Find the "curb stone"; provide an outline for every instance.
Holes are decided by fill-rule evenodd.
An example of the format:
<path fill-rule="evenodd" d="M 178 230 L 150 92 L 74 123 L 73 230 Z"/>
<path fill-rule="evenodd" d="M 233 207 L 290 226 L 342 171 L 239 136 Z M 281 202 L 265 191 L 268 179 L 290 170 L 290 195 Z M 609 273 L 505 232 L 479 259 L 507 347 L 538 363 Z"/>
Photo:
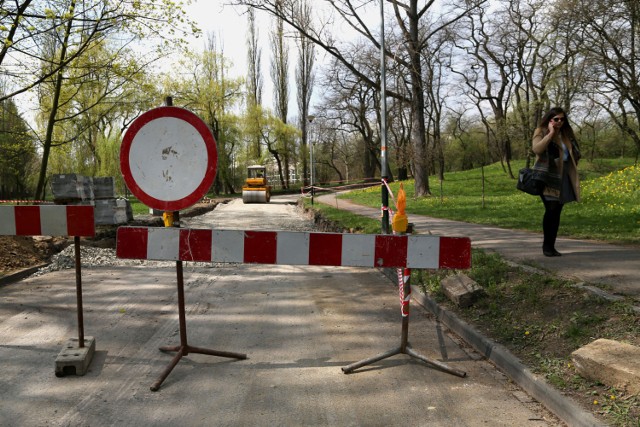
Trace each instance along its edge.
<path fill-rule="evenodd" d="M 0 287 L 14 283 L 27 277 L 31 275 L 40 269 L 46 267 L 51 263 L 44 263 L 35 266 L 16 271 L 4 276 L 0 276 Z"/>
<path fill-rule="evenodd" d="M 564 422 L 573 427 L 603 427 L 607 426 L 597 419 L 590 413 L 546 383 L 544 379 L 534 374 L 528 369 L 512 354 L 504 347 L 491 341 L 483 336 L 470 325 L 459 318 L 453 313 L 441 307 L 433 300 L 426 295 L 416 286 L 412 286 L 412 294 L 415 301 L 426 309 L 434 314 L 437 319 L 481 354 L 493 363 L 511 379 L 530 395 L 542 404 Z"/>

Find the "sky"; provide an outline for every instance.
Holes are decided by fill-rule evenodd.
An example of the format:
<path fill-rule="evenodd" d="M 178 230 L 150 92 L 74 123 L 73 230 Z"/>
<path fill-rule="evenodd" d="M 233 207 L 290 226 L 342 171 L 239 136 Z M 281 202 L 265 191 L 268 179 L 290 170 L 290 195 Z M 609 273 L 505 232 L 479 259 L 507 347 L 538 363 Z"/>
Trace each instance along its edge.
<path fill-rule="evenodd" d="M 247 68 L 247 41 L 248 22 L 245 9 L 225 4 L 231 0 L 193 0 L 191 4 L 185 5 L 185 9 L 190 19 L 194 20 L 202 31 L 202 36 L 198 38 L 193 37 L 189 39 L 191 49 L 198 51 L 203 49 L 205 45 L 207 34 L 212 32 L 222 46 L 223 54 L 232 64 L 230 77 L 245 77 Z M 270 74 L 271 55 L 269 41 L 269 34 L 272 27 L 272 18 L 264 12 L 257 11 L 256 16 L 261 54 L 263 85 L 263 105 L 268 108 L 273 108 L 273 86 Z M 290 41 L 289 48 L 290 83 L 289 88 L 289 119 L 292 120 L 297 114 L 297 107 L 295 77 L 295 71 L 297 60 L 297 49 L 294 43 Z M 316 48 L 316 62 L 313 69 L 318 77 L 326 57 L 322 50 Z M 36 105 L 32 93 L 28 93 L 21 96 L 23 106 Z M 313 105 L 320 102 L 320 96 L 318 88 L 314 89 L 311 112 L 313 115 Z M 34 122 L 33 111 L 25 107 L 23 114 L 29 122 Z M 367 16 L 373 22 L 377 23 L 379 19 L 379 12 L 373 7 L 373 13 Z M 349 37 L 349 30 L 345 28 L 340 28 L 334 32 L 342 37 Z M 314 8 L 323 6 L 320 2 L 311 1 Z M 174 59 L 180 59 L 178 53 Z"/>
<path fill-rule="evenodd" d="M 247 63 L 247 42 L 248 20 L 243 9 L 225 4 L 228 0 L 198 0 L 185 8 L 190 18 L 196 21 L 203 34 L 200 38 L 191 40 L 190 44 L 193 50 L 203 50 L 208 33 L 213 33 L 222 45 L 223 55 L 232 62 L 231 77 L 246 77 Z M 271 26 L 271 19 L 263 12 L 256 12 L 256 22 L 258 27 L 263 77 L 263 102 L 267 107 L 272 108 L 272 97 L 273 87 L 269 73 L 271 57 L 269 43 L 269 33 Z M 295 46 L 290 46 L 289 55 L 289 60 L 291 68 L 289 75 L 293 77 L 295 70 Z M 297 110 L 295 99 L 290 99 L 290 114 Z M 291 91 L 296 86 L 290 83 L 290 98 L 295 98 L 295 93 Z"/>
<path fill-rule="evenodd" d="M 246 16 L 242 15 L 243 9 L 224 4 L 227 0 L 195 0 L 193 4 L 185 7 L 189 17 L 197 23 L 203 34 L 199 39 L 192 39 L 191 46 L 195 49 L 203 49 L 207 33 L 214 33 L 223 44 L 224 53 L 233 63 L 235 72 L 244 75 L 246 68 L 246 41 L 248 25 Z M 263 64 L 268 56 L 268 31 L 270 27 L 270 19 L 260 12 L 256 17 L 262 38 Z"/>
<path fill-rule="evenodd" d="M 246 77 L 247 63 L 247 39 L 248 23 L 244 9 L 224 4 L 230 0 L 194 0 L 193 4 L 186 6 L 186 10 L 190 18 L 196 21 L 203 33 L 202 37 L 192 40 L 191 45 L 193 49 L 203 49 L 207 32 L 213 32 L 218 40 L 222 42 L 224 56 L 232 62 L 233 66 L 231 72 L 232 77 Z M 255 16 L 259 34 L 259 41 L 261 49 L 261 55 L 263 82 L 263 105 L 269 108 L 273 108 L 273 87 L 270 74 L 271 55 L 269 41 L 269 34 L 272 27 L 272 19 L 265 12 L 257 11 Z M 294 43 L 289 42 L 289 73 L 290 77 L 289 90 L 289 118 L 296 116 L 298 111 L 296 97 L 295 70 L 297 62 L 297 49 Z M 327 57 L 321 49 L 316 49 L 316 62 L 313 69 L 318 76 Z M 370 12 L 365 15 L 365 19 L 373 26 L 379 25 L 379 8 L 371 7 Z M 341 37 L 348 37 L 355 34 L 348 28 L 338 28 L 333 31 Z M 314 104 L 319 101 L 320 96 L 318 88 L 314 89 L 312 100 L 312 114 Z M 323 7 L 322 3 L 317 1 L 310 2 L 313 8 Z M 320 79 L 316 77 L 316 82 Z"/>

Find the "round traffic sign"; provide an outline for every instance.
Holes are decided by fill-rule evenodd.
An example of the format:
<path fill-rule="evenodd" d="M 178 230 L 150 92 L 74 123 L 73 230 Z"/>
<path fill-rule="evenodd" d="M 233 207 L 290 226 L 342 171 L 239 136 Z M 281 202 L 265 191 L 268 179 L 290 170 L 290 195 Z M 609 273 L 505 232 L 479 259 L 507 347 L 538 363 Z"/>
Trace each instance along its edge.
<path fill-rule="evenodd" d="M 177 107 L 159 107 L 146 112 L 136 119 L 127 131 L 123 139 L 120 152 L 120 164 L 123 177 L 128 188 L 141 202 L 152 208 L 164 211 L 178 211 L 194 204 L 207 193 L 215 178 L 217 166 L 217 152 L 215 139 L 206 124 L 197 116 L 188 110 Z"/>

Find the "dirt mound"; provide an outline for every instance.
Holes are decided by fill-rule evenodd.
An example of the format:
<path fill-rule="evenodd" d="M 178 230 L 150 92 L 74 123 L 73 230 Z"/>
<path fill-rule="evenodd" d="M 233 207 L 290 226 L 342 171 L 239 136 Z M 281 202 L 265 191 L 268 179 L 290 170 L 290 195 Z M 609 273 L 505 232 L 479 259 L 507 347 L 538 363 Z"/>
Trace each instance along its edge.
<path fill-rule="evenodd" d="M 56 243 L 53 238 L 37 238 L 26 236 L 0 236 L 0 274 L 5 274 L 12 271 L 37 265 L 48 261 L 55 252 Z"/>

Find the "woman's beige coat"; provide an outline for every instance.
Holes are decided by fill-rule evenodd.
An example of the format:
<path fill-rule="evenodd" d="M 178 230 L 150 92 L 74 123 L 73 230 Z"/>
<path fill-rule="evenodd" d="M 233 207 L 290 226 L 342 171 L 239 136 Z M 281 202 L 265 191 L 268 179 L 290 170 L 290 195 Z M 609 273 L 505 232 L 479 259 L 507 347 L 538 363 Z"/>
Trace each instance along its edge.
<path fill-rule="evenodd" d="M 563 138 L 560 132 L 552 137 L 546 129 L 537 128 L 534 134 L 532 144 L 532 150 L 536 155 L 538 161 L 541 154 L 545 152 L 550 143 L 556 144 L 559 148 L 560 153 L 562 153 L 561 142 L 568 148 L 570 160 L 568 163 L 569 167 L 568 174 L 576 196 L 576 200 L 580 202 L 580 188 L 579 175 L 577 169 L 577 162 L 574 156 L 574 148 L 572 142 L 567 138 Z M 560 191 L 546 186 L 542 194 L 556 197 L 560 197 Z M 562 176 L 564 163 L 560 157 L 549 161 L 554 161 L 560 175 Z"/>

